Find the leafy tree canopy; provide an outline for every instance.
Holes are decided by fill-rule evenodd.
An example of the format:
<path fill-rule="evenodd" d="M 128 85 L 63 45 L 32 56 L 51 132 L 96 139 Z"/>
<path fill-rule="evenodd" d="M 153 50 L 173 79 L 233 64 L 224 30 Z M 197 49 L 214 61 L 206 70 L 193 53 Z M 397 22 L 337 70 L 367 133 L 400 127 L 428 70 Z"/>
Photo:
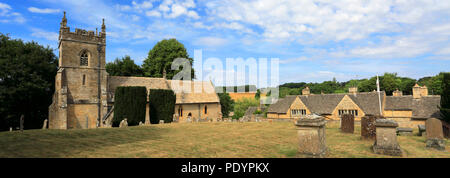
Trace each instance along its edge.
<path fill-rule="evenodd" d="M 134 60 L 131 59 L 130 56 L 127 55 L 127 56 L 120 58 L 122 59 L 116 58 L 114 62 L 110 62 L 106 64 L 106 69 L 110 76 L 143 76 L 144 73 L 143 72 L 142 68 L 134 63 Z"/>
<path fill-rule="evenodd" d="M 172 79 L 182 68 L 181 66 L 178 70 L 171 70 L 171 66 L 173 61 L 177 58 L 184 58 L 189 60 L 191 67 L 193 64 L 193 59 L 189 57 L 186 49 L 183 44 L 179 42 L 175 39 L 165 39 L 160 41 L 149 51 L 148 56 L 144 61 L 142 66 L 144 71 L 144 76 L 149 77 L 163 77 L 163 72 L 165 69 L 167 79 Z M 191 72 L 191 79 L 194 79 L 194 70 L 192 67 Z"/>
<path fill-rule="evenodd" d="M 51 48 L 42 46 L 35 42 L 23 42 L 22 40 L 12 39 L 8 36 L 0 33 L 0 117 L 0 130 L 4 130 L 10 127 L 14 128 L 19 126 L 19 119 L 22 114 L 24 115 L 24 125 L 25 129 L 41 128 L 44 120 L 48 118 L 48 108 L 52 101 L 52 96 L 54 92 L 54 81 L 57 69 L 57 58 Z"/>
<path fill-rule="evenodd" d="M 222 116 L 224 117 L 228 117 L 231 110 L 232 111 L 233 111 L 234 101 L 235 100 L 232 100 L 228 93 L 218 93 L 219 98 L 220 100 Z"/>

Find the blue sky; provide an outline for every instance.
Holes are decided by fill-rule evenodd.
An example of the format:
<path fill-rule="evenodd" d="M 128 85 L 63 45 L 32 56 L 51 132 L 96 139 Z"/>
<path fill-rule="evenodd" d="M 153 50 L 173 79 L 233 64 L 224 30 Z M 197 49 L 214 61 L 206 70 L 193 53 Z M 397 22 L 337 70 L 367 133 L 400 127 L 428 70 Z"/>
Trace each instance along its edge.
<path fill-rule="evenodd" d="M 9 33 L 11 37 L 29 41 L 33 40 L 56 49 L 59 26 L 64 11 L 67 11 L 68 25 L 71 29 L 78 28 L 93 30 L 101 27 L 101 19 L 105 18 L 107 30 L 107 61 L 112 61 L 119 56 L 130 55 L 138 65 L 146 58 L 149 50 L 159 41 L 166 38 L 175 38 L 184 44 L 190 56 L 194 57 L 194 50 L 199 49 L 203 50 L 203 60 L 210 57 L 215 57 L 225 61 L 225 58 L 280 58 L 280 83 L 291 82 L 321 82 L 335 77 L 339 82 L 357 78 L 364 78 L 387 72 L 396 72 L 401 76 L 408 76 L 416 79 L 426 76 L 431 76 L 443 71 L 450 71 L 450 1 L 434 0 L 398 0 L 392 1 L 370 0 L 349 0 L 335 1 L 317 0 L 313 1 L 297 0 L 257 0 L 251 1 L 219 0 L 166 0 L 162 1 L 150 0 L 118 1 L 102 0 L 3 0 L 0 3 L 0 32 Z"/>

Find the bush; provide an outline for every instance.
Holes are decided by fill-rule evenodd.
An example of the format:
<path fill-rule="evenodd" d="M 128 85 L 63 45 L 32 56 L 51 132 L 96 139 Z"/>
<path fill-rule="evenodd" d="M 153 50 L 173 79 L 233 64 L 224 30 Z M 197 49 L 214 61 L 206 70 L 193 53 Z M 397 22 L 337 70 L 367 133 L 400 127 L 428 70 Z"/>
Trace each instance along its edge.
<path fill-rule="evenodd" d="M 234 119 L 238 119 L 241 117 L 243 117 L 247 109 L 251 106 L 258 106 L 259 104 L 259 100 L 255 98 L 242 98 L 237 100 L 234 105 L 234 114 L 232 118 Z"/>
<path fill-rule="evenodd" d="M 440 107 L 441 119 L 446 122 L 450 123 L 450 73 L 444 73 L 442 85 L 442 91 L 440 103 Z"/>
<path fill-rule="evenodd" d="M 175 93 L 171 90 L 159 89 L 151 89 L 149 93 L 150 120 L 151 124 L 158 124 L 160 120 L 164 120 L 164 123 L 168 123 L 172 122 L 175 108 L 176 97 Z"/>
<path fill-rule="evenodd" d="M 113 121 L 113 126 L 115 127 L 119 126 L 120 122 L 126 117 L 129 126 L 138 125 L 140 121 L 145 122 L 147 92 L 145 87 L 137 86 L 125 86 L 123 87 L 117 87 L 115 91 L 115 96 L 114 101 L 115 99 L 114 108 L 115 106 Z"/>
<path fill-rule="evenodd" d="M 232 100 L 228 93 L 217 93 L 219 97 L 220 101 L 221 107 L 222 116 L 225 118 L 229 116 L 230 111 L 234 110 L 233 109 L 234 104 L 234 100 Z"/>

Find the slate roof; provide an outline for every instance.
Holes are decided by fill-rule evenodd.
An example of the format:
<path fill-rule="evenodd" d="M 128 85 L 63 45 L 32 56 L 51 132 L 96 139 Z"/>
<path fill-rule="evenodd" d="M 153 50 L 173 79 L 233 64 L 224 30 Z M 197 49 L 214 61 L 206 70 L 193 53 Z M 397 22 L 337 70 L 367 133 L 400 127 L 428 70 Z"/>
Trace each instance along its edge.
<path fill-rule="evenodd" d="M 296 99 L 297 95 L 289 95 L 284 98 L 280 99 L 275 103 L 270 105 L 268 109 L 268 113 L 286 113 L 288 109 L 292 104 L 295 99 Z"/>
<path fill-rule="evenodd" d="M 312 113 L 323 114 L 331 114 L 336 107 L 346 94 L 367 114 L 373 114 L 371 115 L 379 114 L 379 103 L 378 96 L 377 92 L 360 92 L 362 93 L 350 94 L 352 93 L 332 94 L 323 94 L 301 95 L 297 95 L 301 100 Z M 294 100 L 296 96 L 286 96 L 286 98 L 280 100 L 276 103 L 271 105 L 268 112 L 271 113 L 279 113 L 284 114 L 288 109 Z M 386 93 L 383 90 L 380 94 L 382 99 Z"/>
<path fill-rule="evenodd" d="M 440 97 L 439 95 L 435 95 L 423 96 L 419 99 L 414 99 L 413 96 L 409 95 L 407 96 L 396 96 L 398 97 L 391 96 L 387 96 L 386 99 L 386 105 L 385 110 L 412 110 L 412 117 L 418 119 L 422 119 L 434 117 L 436 118 L 440 118 L 439 110 L 438 106 L 440 105 Z"/>

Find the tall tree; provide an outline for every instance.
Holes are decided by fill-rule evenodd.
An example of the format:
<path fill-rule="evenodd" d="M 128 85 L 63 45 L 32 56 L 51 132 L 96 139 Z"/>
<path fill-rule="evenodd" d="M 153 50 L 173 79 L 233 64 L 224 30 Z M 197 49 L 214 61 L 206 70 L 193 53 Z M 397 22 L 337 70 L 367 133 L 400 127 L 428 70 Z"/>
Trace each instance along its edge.
<path fill-rule="evenodd" d="M 194 79 L 194 70 L 192 67 L 193 63 L 193 59 L 189 57 L 186 49 L 183 44 L 179 42 L 175 39 L 164 39 L 156 44 L 153 48 L 149 51 L 148 56 L 144 61 L 142 66 L 144 71 L 144 76 L 151 77 L 163 77 L 163 72 L 165 69 L 167 79 L 172 79 L 182 68 L 181 66 L 179 70 L 171 70 L 171 66 L 173 61 L 177 58 L 184 58 L 189 60 L 191 67 L 191 79 Z"/>
<path fill-rule="evenodd" d="M 127 55 L 127 56 L 120 58 L 122 59 L 116 58 L 114 62 L 110 62 L 106 64 L 106 69 L 110 76 L 143 76 L 143 72 L 142 68 L 134 63 L 134 60 L 131 59 L 130 56 Z"/>
<path fill-rule="evenodd" d="M 441 119 L 449 123 L 450 123 L 450 73 L 442 73 L 443 77 L 442 84 L 441 89 L 442 87 L 442 91 L 440 103 L 440 107 Z"/>
<path fill-rule="evenodd" d="M 57 69 L 57 58 L 51 48 L 42 46 L 35 42 L 24 42 L 19 39 L 12 39 L 8 36 L 0 33 L 0 130 L 4 130 L 10 127 L 15 127 L 19 126 L 19 119 L 22 114 L 25 116 L 24 129 L 38 128 L 42 127 L 43 121 L 48 118 L 48 107 L 51 103 L 54 90 L 54 81 Z"/>

